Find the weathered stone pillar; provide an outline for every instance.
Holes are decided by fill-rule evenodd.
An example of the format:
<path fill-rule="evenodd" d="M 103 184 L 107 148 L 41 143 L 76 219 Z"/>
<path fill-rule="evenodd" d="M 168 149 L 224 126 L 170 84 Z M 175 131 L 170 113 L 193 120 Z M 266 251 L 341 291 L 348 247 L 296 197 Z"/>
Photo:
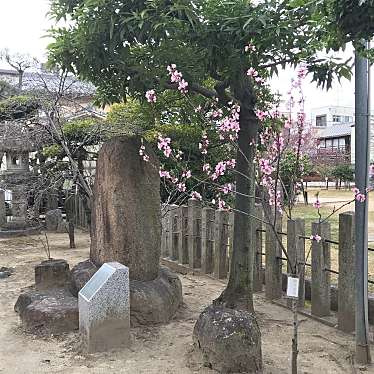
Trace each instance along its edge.
<path fill-rule="evenodd" d="M 170 258 L 175 261 L 178 257 L 178 232 L 177 228 L 178 212 L 178 206 L 174 204 L 170 205 L 169 204 L 168 219 L 168 239 L 169 241 L 168 246 Z"/>
<path fill-rule="evenodd" d="M 202 245 L 201 264 L 201 268 L 204 274 L 208 274 L 213 272 L 213 265 L 214 245 L 215 223 L 215 213 L 214 209 L 205 207 L 202 211 Z"/>
<path fill-rule="evenodd" d="M 331 301 L 330 288 L 331 281 L 330 273 L 325 269 L 329 269 L 331 264 L 330 255 L 330 244 L 325 241 L 325 239 L 330 239 L 330 224 L 327 222 L 319 223 L 315 221 L 312 225 L 312 235 L 318 235 L 323 239 L 319 242 L 315 240 L 312 241 L 312 272 L 311 295 L 311 313 L 316 316 L 321 317 L 330 315 L 330 299 Z"/>
<path fill-rule="evenodd" d="M 270 300 L 282 298 L 282 250 L 275 233 L 274 233 L 272 228 L 267 224 L 266 230 L 266 234 L 265 251 L 266 255 L 265 264 L 265 294 L 266 298 Z M 280 232 L 282 228 L 282 217 L 278 215 L 276 226 L 276 231 Z M 282 239 L 280 235 L 280 241 Z"/>
<path fill-rule="evenodd" d="M 5 196 L 5 191 L 1 190 L 0 190 L 0 227 L 4 225 L 6 222 L 6 213 Z"/>
<path fill-rule="evenodd" d="M 188 264 L 188 211 L 188 207 L 186 206 L 180 206 L 178 212 L 178 228 L 179 232 L 178 243 L 178 259 L 181 264 Z"/>
<path fill-rule="evenodd" d="M 222 210 L 217 210 L 215 214 L 215 226 L 216 230 L 215 237 L 214 265 L 214 276 L 219 279 L 226 278 L 227 274 L 227 252 L 228 248 L 229 228 L 229 212 Z"/>
<path fill-rule="evenodd" d="M 354 212 L 346 212 L 339 215 L 339 264 L 338 287 L 338 328 L 343 331 L 349 333 L 355 331 L 355 232 L 354 225 L 355 217 Z"/>
<path fill-rule="evenodd" d="M 111 140 L 103 145 L 99 153 L 93 194 L 90 259 L 96 266 L 100 266 L 104 263 L 116 261 L 130 268 L 130 280 L 150 281 L 155 279 L 159 273 L 159 262 L 161 251 L 161 223 L 160 200 L 160 179 L 158 171 L 158 160 L 151 148 L 147 145 L 146 153 L 150 158 L 150 162 L 146 162 L 138 155 L 141 144 L 140 139 L 120 137 Z"/>
<path fill-rule="evenodd" d="M 26 222 L 27 212 L 27 202 L 26 191 L 24 191 L 23 187 L 16 187 L 12 189 L 12 221 L 21 223 L 25 223 Z"/>
<path fill-rule="evenodd" d="M 288 274 L 294 274 L 294 270 L 299 278 L 298 305 L 301 308 L 303 308 L 305 303 L 305 277 L 304 273 L 305 265 L 304 267 L 305 257 L 305 239 L 303 238 L 305 235 L 305 221 L 299 218 L 294 220 L 287 220 L 287 253 L 291 262 L 292 267 L 287 263 L 287 268 Z M 291 306 L 292 302 L 288 301 L 288 305 Z"/>
<path fill-rule="evenodd" d="M 254 230 L 252 233 L 252 237 L 251 242 L 255 243 L 254 248 L 255 252 L 254 256 L 253 279 L 253 292 L 261 292 L 263 284 L 262 259 L 262 232 L 259 230 L 262 230 L 262 225 L 263 213 L 261 205 L 256 205 L 255 212 L 256 219 L 253 218 L 255 224 L 253 226 Z"/>
<path fill-rule="evenodd" d="M 193 269 L 201 267 L 201 215 L 202 211 L 201 207 L 201 203 L 199 200 L 190 198 L 188 201 L 188 241 L 189 263 L 189 267 Z"/>

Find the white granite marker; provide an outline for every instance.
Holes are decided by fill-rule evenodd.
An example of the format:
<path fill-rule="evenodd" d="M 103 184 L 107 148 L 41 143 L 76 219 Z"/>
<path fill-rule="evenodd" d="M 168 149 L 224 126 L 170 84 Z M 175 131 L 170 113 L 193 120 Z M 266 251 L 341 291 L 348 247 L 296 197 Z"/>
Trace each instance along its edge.
<path fill-rule="evenodd" d="M 100 268 L 80 291 L 78 296 L 79 310 L 79 329 L 84 343 L 88 352 L 100 352 L 120 347 L 127 347 L 130 343 L 130 309 L 129 286 L 129 268 L 117 262 L 104 263 Z"/>

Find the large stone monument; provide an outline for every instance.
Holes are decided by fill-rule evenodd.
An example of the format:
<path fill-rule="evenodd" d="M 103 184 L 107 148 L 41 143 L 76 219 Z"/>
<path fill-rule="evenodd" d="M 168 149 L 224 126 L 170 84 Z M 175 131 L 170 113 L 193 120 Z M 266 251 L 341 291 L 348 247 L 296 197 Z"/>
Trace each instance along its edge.
<path fill-rule="evenodd" d="M 130 344 L 130 310 L 129 287 L 129 269 L 118 262 L 112 262 L 103 264 L 101 267 L 79 292 L 78 302 L 79 306 L 79 327 L 82 339 L 86 349 L 90 353 L 109 350 L 113 348 L 126 347 Z"/>
<path fill-rule="evenodd" d="M 99 154 L 93 195 L 91 243 L 90 258 L 95 265 L 99 266 L 108 261 L 117 261 L 127 265 L 130 270 L 130 279 L 148 281 L 155 279 L 158 275 L 161 241 L 160 182 L 157 157 L 149 151 L 150 161 L 145 163 L 139 155 L 140 141 L 135 138 L 130 139 L 118 138 L 104 144 Z"/>
<path fill-rule="evenodd" d="M 174 315 L 182 300 L 182 289 L 180 280 L 176 275 L 166 268 L 160 268 L 161 226 L 160 197 L 160 184 L 158 160 L 150 146 L 146 145 L 146 152 L 150 159 L 147 163 L 138 155 L 141 143 L 139 138 L 117 137 L 104 144 L 98 156 L 92 208 L 92 215 L 90 260 L 79 264 L 72 269 L 72 290 L 76 292 L 89 280 L 88 276 L 95 272 L 103 263 L 116 261 L 128 266 L 130 274 L 131 325 L 167 322 Z"/>

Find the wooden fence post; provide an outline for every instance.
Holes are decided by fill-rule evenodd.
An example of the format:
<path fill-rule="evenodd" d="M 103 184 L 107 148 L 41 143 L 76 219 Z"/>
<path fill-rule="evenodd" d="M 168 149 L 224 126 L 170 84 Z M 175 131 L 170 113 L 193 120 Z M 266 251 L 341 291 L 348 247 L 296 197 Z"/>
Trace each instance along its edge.
<path fill-rule="evenodd" d="M 230 270 L 231 262 L 233 249 L 233 245 L 234 229 L 234 212 L 229 212 L 229 220 L 228 237 L 228 241 L 229 243 L 228 248 L 227 265 L 226 264 L 227 272 L 231 271 Z"/>
<path fill-rule="evenodd" d="M 215 213 L 214 209 L 206 207 L 202 209 L 202 237 L 201 260 L 201 269 L 203 273 L 208 274 L 213 272 L 213 265 L 214 245 L 215 225 L 214 227 L 215 219 Z"/>
<path fill-rule="evenodd" d="M 265 294 L 266 298 L 270 300 L 282 298 L 282 252 L 281 247 L 276 236 L 277 236 L 269 225 L 267 225 L 266 231 L 265 254 L 266 252 L 265 261 Z M 278 216 L 276 224 L 276 231 L 280 232 L 282 228 L 282 217 Z M 281 235 L 278 239 L 282 240 Z"/>
<path fill-rule="evenodd" d="M 253 279 L 253 292 L 261 292 L 263 287 L 263 283 L 262 250 L 262 225 L 263 213 L 261 204 L 256 204 L 255 213 L 257 219 L 254 219 L 254 230 L 252 236 L 251 242 L 254 243 L 253 247 L 255 251 L 254 256 Z"/>
<path fill-rule="evenodd" d="M 338 287 L 338 328 L 343 331 L 349 333 L 355 331 L 355 228 L 354 219 L 355 221 L 355 216 L 354 212 L 346 212 L 339 215 L 339 264 Z"/>
<path fill-rule="evenodd" d="M 4 225 L 6 222 L 6 212 L 5 195 L 5 191 L 1 190 L 0 191 L 0 226 Z"/>
<path fill-rule="evenodd" d="M 179 207 L 177 205 L 173 205 L 171 210 L 170 213 L 171 223 L 170 221 L 171 237 L 171 259 L 175 261 L 178 261 L 178 256 L 179 252 L 178 251 L 179 239 L 178 218 Z"/>
<path fill-rule="evenodd" d="M 227 274 L 227 263 L 229 231 L 229 212 L 222 210 L 217 210 L 215 214 L 215 239 L 214 262 L 214 276 L 219 279 L 226 278 Z"/>
<path fill-rule="evenodd" d="M 179 239 L 178 242 L 178 259 L 181 264 L 188 264 L 188 207 L 184 205 L 179 207 L 178 218 Z"/>
<path fill-rule="evenodd" d="M 299 218 L 294 220 L 287 220 L 287 253 L 290 261 L 292 265 L 292 267 L 287 263 L 287 270 L 288 274 L 294 274 L 295 270 L 299 280 L 298 303 L 299 308 L 304 308 L 305 300 L 305 265 L 304 267 L 305 259 L 305 239 L 303 238 L 305 235 L 305 221 Z M 292 305 L 292 301 L 289 299 L 287 303 L 290 308 Z"/>
<path fill-rule="evenodd" d="M 330 272 L 325 270 L 330 268 L 331 263 L 330 254 L 330 244 L 325 241 L 326 239 L 330 239 L 330 223 L 326 222 L 320 223 L 315 221 L 312 225 L 312 235 L 319 235 L 322 239 L 321 241 L 313 240 L 312 243 L 312 269 L 311 292 L 311 314 L 319 317 L 328 316 L 330 313 L 330 304 L 331 296 L 330 289 L 331 279 Z"/>
<path fill-rule="evenodd" d="M 193 269 L 201 267 L 201 203 L 199 200 L 190 198 L 188 201 L 188 237 L 189 267 Z"/>
<path fill-rule="evenodd" d="M 170 253 L 169 248 L 170 239 L 169 241 L 169 213 L 170 205 L 165 205 L 163 209 L 162 216 L 162 236 L 161 247 L 162 257 L 165 258 L 169 257 Z"/>

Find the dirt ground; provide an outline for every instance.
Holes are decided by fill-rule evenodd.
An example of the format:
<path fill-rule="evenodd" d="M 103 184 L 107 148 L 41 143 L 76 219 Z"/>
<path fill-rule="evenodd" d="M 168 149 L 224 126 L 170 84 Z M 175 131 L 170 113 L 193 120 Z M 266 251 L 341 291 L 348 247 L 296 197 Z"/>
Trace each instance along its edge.
<path fill-rule="evenodd" d="M 202 366 L 199 355 L 194 351 L 191 338 L 194 324 L 199 314 L 223 289 L 224 283 L 207 277 L 192 275 L 180 275 L 183 285 L 184 303 L 175 317 L 168 325 L 132 329 L 132 345 L 129 349 L 100 354 L 88 355 L 80 352 L 78 332 L 72 333 L 57 337 L 52 336 L 41 339 L 23 332 L 18 317 L 13 308 L 21 288 L 30 285 L 33 280 L 33 266 L 45 258 L 37 236 L 7 240 L 0 240 L 0 266 L 14 267 L 15 271 L 11 277 L 0 280 L 0 373 L 32 374 L 37 373 L 67 373 L 71 374 L 90 373 L 169 374 L 212 373 L 216 372 Z M 354 349 L 354 337 L 300 315 L 299 358 L 300 373 L 357 373 L 363 371 L 374 374 L 374 368 L 356 368 L 352 365 Z M 288 310 L 265 301 L 262 295 L 255 295 L 255 306 L 261 328 L 263 357 L 265 373 L 289 373 L 292 326 L 292 315 Z M 88 257 L 89 247 L 89 235 L 80 232 L 77 236 L 77 249 L 69 250 L 67 234 L 50 234 L 51 257 L 67 259 L 71 266 Z"/>

